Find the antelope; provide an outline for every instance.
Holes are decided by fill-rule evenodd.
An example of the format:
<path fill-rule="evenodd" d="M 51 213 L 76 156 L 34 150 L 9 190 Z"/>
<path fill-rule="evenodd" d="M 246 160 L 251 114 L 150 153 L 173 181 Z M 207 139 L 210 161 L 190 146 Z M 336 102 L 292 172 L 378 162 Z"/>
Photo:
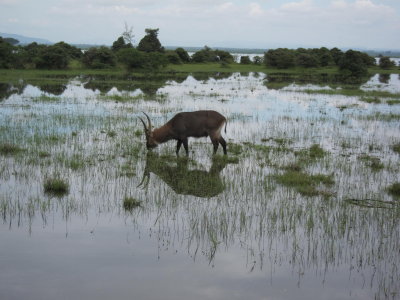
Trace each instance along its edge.
<path fill-rule="evenodd" d="M 182 143 L 188 157 L 189 154 L 188 145 L 188 138 L 193 137 L 197 138 L 209 136 L 213 145 L 213 153 L 216 154 L 219 144 L 222 146 L 224 154 L 227 155 L 226 142 L 221 134 L 222 127 L 225 123 L 225 134 L 227 121 L 225 117 L 216 111 L 208 110 L 200 110 L 202 111 L 186 112 L 182 112 L 177 114 L 163 126 L 153 130 L 152 124 L 149 116 L 143 112 L 149 122 L 147 126 L 143 119 L 139 117 L 140 121 L 143 123 L 146 139 L 146 146 L 148 150 L 157 147 L 158 144 L 164 143 L 170 140 L 177 140 L 176 150 L 176 154 L 178 157 Z"/>

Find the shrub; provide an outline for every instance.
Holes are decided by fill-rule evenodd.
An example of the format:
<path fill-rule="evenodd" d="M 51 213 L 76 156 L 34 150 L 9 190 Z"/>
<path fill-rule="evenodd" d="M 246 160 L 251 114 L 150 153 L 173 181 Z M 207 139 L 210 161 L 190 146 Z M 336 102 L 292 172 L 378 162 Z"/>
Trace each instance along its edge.
<path fill-rule="evenodd" d="M 391 61 L 389 57 L 384 57 L 386 56 L 382 57 L 381 57 L 379 61 L 379 67 L 383 69 L 389 69 L 393 67 L 395 67 L 395 63 L 392 61 Z"/>
<path fill-rule="evenodd" d="M 174 51 L 167 51 L 166 53 L 166 57 L 169 63 L 176 64 L 181 64 L 182 62 L 179 55 Z"/>
<path fill-rule="evenodd" d="M 65 69 L 68 65 L 69 59 L 68 52 L 61 46 L 56 44 L 48 47 L 42 48 L 38 55 L 36 63 L 36 67 L 42 69 Z"/>
<path fill-rule="evenodd" d="M 250 60 L 249 56 L 241 56 L 240 60 L 240 64 L 251 64 L 251 60 Z"/>
<path fill-rule="evenodd" d="M 112 51 L 108 48 L 103 46 L 98 48 L 93 47 L 87 50 L 84 54 L 82 58 L 82 62 L 86 67 L 98 69 L 106 68 L 115 66 L 115 56 Z"/>
<path fill-rule="evenodd" d="M 178 55 L 181 61 L 185 63 L 190 62 L 190 57 L 187 51 L 182 48 L 177 48 L 175 51 Z"/>

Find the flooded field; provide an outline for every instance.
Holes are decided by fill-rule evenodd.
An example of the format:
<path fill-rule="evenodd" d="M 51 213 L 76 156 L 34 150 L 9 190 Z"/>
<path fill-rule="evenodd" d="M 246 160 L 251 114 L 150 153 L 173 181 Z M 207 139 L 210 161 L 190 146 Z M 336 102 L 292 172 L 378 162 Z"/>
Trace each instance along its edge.
<path fill-rule="evenodd" d="M 398 75 L 375 76 L 354 88 L 327 78 L 294 79 L 256 74 L 236 74 L 193 75 L 172 79 L 143 80 L 99 77 L 52 78 L 45 82 L 26 82 L 23 78 L 15 84 L 0 83 L 0 299 L 326 299 L 398 299 L 400 295 L 400 80 Z M 223 135 L 228 143 L 228 157 L 223 157 L 221 147 L 213 157 L 211 141 L 205 138 L 189 140 L 190 158 L 175 157 L 176 142 L 169 141 L 150 152 L 146 150 L 142 123 L 138 118 L 146 111 L 156 128 L 162 125 L 178 112 L 203 109 L 217 110 L 228 119 L 227 130 Z"/>

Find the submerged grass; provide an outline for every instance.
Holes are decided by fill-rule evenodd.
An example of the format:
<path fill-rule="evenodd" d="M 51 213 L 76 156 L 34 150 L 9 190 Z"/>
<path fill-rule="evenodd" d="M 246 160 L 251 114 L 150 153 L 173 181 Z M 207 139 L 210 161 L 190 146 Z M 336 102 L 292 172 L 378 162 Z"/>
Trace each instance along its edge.
<path fill-rule="evenodd" d="M 318 185 L 322 184 L 330 186 L 334 184 L 333 175 L 326 175 L 320 174 L 310 175 L 306 173 L 302 172 L 298 170 L 289 170 L 283 174 L 279 175 L 274 175 L 274 178 L 278 183 L 288 187 L 293 188 L 302 195 L 306 196 L 310 196 L 325 195 L 326 192 L 318 190 Z"/>
<path fill-rule="evenodd" d="M 377 97 L 369 97 L 365 96 L 360 98 L 360 101 L 365 102 L 371 104 L 380 104 L 382 101 Z"/>
<path fill-rule="evenodd" d="M 382 91 L 374 90 L 368 91 L 362 90 L 358 88 L 351 89 L 343 88 L 339 88 L 335 89 L 311 89 L 303 90 L 303 92 L 310 94 L 314 94 L 335 95 L 354 96 L 365 97 L 366 99 L 383 98 L 394 98 L 399 99 L 400 97 L 400 93 L 393 93 L 386 91 Z"/>
<path fill-rule="evenodd" d="M 364 119 L 370 121 L 376 120 L 381 121 L 391 122 L 392 121 L 399 121 L 400 119 L 400 114 L 392 113 L 385 113 L 377 112 L 377 113 L 369 115 L 364 116 L 360 116 L 360 119 Z"/>
<path fill-rule="evenodd" d="M 388 191 L 389 193 L 397 198 L 400 198 L 400 184 L 399 182 L 395 182 L 397 183 L 394 183 L 388 187 Z"/>
<path fill-rule="evenodd" d="M 38 97 L 33 98 L 33 102 L 56 102 L 60 101 L 60 98 L 59 97 L 49 96 L 42 94 L 44 95 L 42 95 Z"/>
<path fill-rule="evenodd" d="M 138 200 L 132 197 L 125 197 L 123 201 L 123 206 L 126 212 L 127 211 L 132 211 L 133 209 L 141 206 L 141 201 Z"/>
<path fill-rule="evenodd" d="M 384 166 L 379 157 L 367 155 L 362 155 L 358 158 L 362 161 L 374 171 L 378 171 L 384 168 Z"/>
<path fill-rule="evenodd" d="M 24 150 L 23 149 L 16 145 L 8 143 L 2 143 L 4 144 L 0 144 L 0 155 L 14 155 L 19 153 Z"/>
<path fill-rule="evenodd" d="M 400 143 L 396 143 L 398 144 L 394 144 L 392 147 L 393 151 L 399 154 L 400 154 Z"/>
<path fill-rule="evenodd" d="M 400 104 L 400 100 L 388 100 L 385 102 L 389 105 L 396 105 Z"/>
<path fill-rule="evenodd" d="M 59 196 L 63 196 L 69 192 L 69 184 L 63 179 L 56 177 L 52 178 L 46 178 L 44 184 L 44 189 L 45 193 L 51 194 Z"/>

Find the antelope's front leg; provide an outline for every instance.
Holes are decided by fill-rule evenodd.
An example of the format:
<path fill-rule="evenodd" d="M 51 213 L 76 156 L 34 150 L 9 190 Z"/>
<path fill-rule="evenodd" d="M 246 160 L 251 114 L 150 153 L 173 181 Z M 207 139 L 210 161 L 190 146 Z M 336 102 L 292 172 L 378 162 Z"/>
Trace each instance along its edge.
<path fill-rule="evenodd" d="M 188 139 L 186 138 L 182 141 L 183 143 L 183 145 L 186 152 L 186 156 L 189 156 L 188 143 Z"/>
<path fill-rule="evenodd" d="M 182 141 L 180 140 L 177 141 L 176 151 L 176 155 L 179 156 L 179 151 L 182 144 Z"/>

